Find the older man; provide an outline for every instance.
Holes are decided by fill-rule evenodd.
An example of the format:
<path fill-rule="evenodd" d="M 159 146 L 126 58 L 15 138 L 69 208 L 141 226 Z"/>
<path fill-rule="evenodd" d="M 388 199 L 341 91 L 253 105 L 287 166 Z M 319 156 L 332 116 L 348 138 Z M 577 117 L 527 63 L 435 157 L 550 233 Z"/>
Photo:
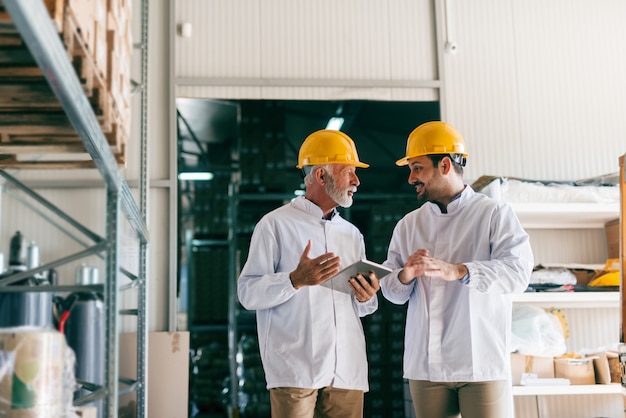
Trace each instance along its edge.
<path fill-rule="evenodd" d="M 364 239 L 359 230 L 339 214 L 336 206 L 349 207 L 360 183 L 356 173 L 356 168 L 368 168 L 367 164 L 360 161 L 353 140 L 342 131 L 322 130 L 307 136 L 300 149 L 297 168 L 303 171 L 306 194 L 265 215 L 256 226 L 251 239 L 249 254 L 238 281 L 238 297 L 245 309 L 256 310 L 260 351 L 269 391 L 273 418 L 362 418 L 364 394 L 368 389 L 368 369 L 364 335 L 360 318 L 375 311 L 378 307 L 377 292 L 379 284 L 375 274 L 369 273 L 370 283 L 360 274 L 350 279 L 351 292 L 347 293 L 322 285 L 342 268 L 365 257 Z"/>

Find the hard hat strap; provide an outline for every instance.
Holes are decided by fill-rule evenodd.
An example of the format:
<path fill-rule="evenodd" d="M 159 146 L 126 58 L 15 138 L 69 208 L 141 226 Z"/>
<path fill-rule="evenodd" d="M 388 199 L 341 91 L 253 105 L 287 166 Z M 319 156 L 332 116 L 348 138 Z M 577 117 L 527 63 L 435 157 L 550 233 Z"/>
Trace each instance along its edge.
<path fill-rule="evenodd" d="M 301 170 L 301 174 L 302 178 L 305 178 L 311 171 L 313 167 L 314 166 L 304 166 Z"/>
<path fill-rule="evenodd" d="M 449 155 L 452 161 L 453 161 L 462 167 L 463 167 L 466 165 L 467 159 L 463 154 L 451 154 Z"/>

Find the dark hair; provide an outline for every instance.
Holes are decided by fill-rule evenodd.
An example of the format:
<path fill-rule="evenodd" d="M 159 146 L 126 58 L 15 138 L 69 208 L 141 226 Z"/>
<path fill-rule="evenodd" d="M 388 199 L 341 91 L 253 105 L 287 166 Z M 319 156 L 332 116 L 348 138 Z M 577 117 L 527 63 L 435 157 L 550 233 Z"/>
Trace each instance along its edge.
<path fill-rule="evenodd" d="M 463 168 L 465 164 L 465 157 L 461 154 L 428 154 L 427 157 L 429 157 L 433 163 L 434 167 L 438 167 L 439 163 L 442 159 L 446 157 L 450 158 L 452 165 L 454 169 L 459 175 L 463 175 Z"/>

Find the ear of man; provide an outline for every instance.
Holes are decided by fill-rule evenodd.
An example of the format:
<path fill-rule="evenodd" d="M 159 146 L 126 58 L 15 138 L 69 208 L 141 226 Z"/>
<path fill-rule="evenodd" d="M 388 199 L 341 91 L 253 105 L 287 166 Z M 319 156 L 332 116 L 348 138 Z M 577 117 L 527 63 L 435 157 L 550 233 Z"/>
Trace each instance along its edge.
<path fill-rule="evenodd" d="M 441 160 L 440 164 L 443 174 L 448 174 L 452 167 L 452 162 L 450 158 L 449 157 L 445 157 Z"/>
<path fill-rule="evenodd" d="M 325 169 L 322 167 L 318 167 L 317 171 L 316 172 L 316 178 L 323 184 L 325 180 L 326 174 Z"/>

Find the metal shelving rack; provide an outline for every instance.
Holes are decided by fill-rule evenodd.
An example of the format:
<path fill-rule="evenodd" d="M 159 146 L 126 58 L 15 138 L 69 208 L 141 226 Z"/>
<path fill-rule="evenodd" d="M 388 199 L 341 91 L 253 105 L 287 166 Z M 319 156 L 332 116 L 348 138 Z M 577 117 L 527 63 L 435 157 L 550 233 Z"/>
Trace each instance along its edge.
<path fill-rule="evenodd" d="M 102 241 L 82 253 L 86 255 L 104 252 L 106 267 L 105 284 L 100 289 L 105 295 L 105 335 L 104 382 L 101 388 L 93 385 L 91 394 L 87 395 L 88 399 L 76 400 L 77 404 L 103 398 L 103 416 L 116 417 L 118 413 L 118 397 L 124 393 L 136 391 L 137 402 L 136 411 L 138 417 L 145 417 L 146 395 L 146 351 L 147 331 L 146 310 L 147 292 L 146 261 L 149 236 L 146 223 L 147 195 L 147 142 L 146 137 L 147 115 L 147 37 L 148 1 L 141 1 L 141 82 L 137 84 L 141 99 L 139 207 L 118 167 L 111 151 L 50 18 L 43 1 L 3 0 L 4 5 L 23 39 L 63 108 L 67 116 L 94 162 L 105 182 L 107 197 L 106 220 L 106 236 Z M 132 380 L 121 378 L 119 374 L 119 344 L 120 318 L 121 314 L 137 316 L 137 378 Z M 136 234 L 139 247 L 139 265 L 137 277 L 119 267 L 120 227 L 120 218 L 123 213 Z M 137 309 L 121 311 L 118 307 L 120 292 L 118 277 L 120 271 L 130 278 L 137 289 Z M 0 282 L 1 287 L 33 274 L 35 269 L 10 276 Z M 48 286 L 46 291 L 68 291 L 74 287 L 65 286 Z M 40 267 L 38 271 L 69 260 L 61 260 Z M 12 285 L 12 291 L 26 290 Z M 118 388 L 120 383 L 127 385 L 123 391 Z"/>

